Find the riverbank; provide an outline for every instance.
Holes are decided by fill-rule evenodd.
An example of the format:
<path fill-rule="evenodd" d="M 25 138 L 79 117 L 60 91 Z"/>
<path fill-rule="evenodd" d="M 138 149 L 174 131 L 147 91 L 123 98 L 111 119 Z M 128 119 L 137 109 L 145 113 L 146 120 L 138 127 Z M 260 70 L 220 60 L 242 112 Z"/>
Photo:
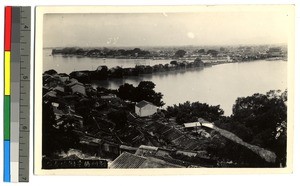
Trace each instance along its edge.
<path fill-rule="evenodd" d="M 83 70 L 77 71 L 75 70 L 67 75 L 78 80 L 83 83 L 90 83 L 94 81 L 100 80 L 117 79 L 122 79 L 132 77 L 138 77 L 142 75 L 145 75 L 161 73 L 179 72 L 183 72 L 200 69 L 204 68 L 223 64 L 240 63 L 245 63 L 258 61 L 259 60 L 238 61 L 220 62 L 208 63 L 204 63 L 201 59 L 197 58 L 193 62 L 183 61 L 178 61 L 174 60 L 169 62 L 165 64 L 145 65 L 136 65 L 133 67 L 125 67 L 119 66 L 108 68 L 108 63 L 103 62 L 103 65 L 98 66 L 95 70 Z"/>
<path fill-rule="evenodd" d="M 203 68 L 207 66 L 211 66 L 204 64 L 200 59 L 196 59 L 192 62 L 185 62 L 187 61 L 182 62 L 172 61 L 168 64 L 158 64 L 153 66 L 147 65 L 136 65 L 135 67 L 131 68 L 123 68 L 119 66 L 111 68 L 106 67 L 108 66 L 103 65 L 99 66 L 96 70 L 92 70 L 74 71 L 67 75 L 78 80 L 79 82 L 86 83 L 91 83 L 92 81 L 99 80 L 107 80 L 112 78 L 117 79 L 115 78 L 120 79 L 128 77 L 136 77 L 142 75 L 148 74 L 152 74 L 162 72 L 181 71 L 194 69 Z"/>
<path fill-rule="evenodd" d="M 170 106 L 181 103 L 187 100 L 192 101 L 198 101 L 208 103 L 214 105 L 220 104 L 224 110 L 226 115 L 230 115 L 232 112 L 232 105 L 234 104 L 237 97 L 250 95 L 254 93 L 263 93 L 271 89 L 276 89 L 285 90 L 287 86 L 286 74 L 287 62 L 281 61 L 268 61 L 263 60 L 257 61 L 236 63 L 232 63 L 217 65 L 210 67 L 203 67 L 161 72 L 149 74 L 141 74 L 137 76 L 126 76 L 122 78 L 109 78 L 101 80 L 94 80 L 89 83 L 96 87 L 104 87 L 110 89 L 117 89 L 122 85 L 126 83 L 136 86 L 142 81 L 153 81 L 156 85 L 155 90 L 163 94 L 166 106 Z M 92 64 L 98 63 L 98 61 L 94 61 L 89 64 L 87 64 L 90 60 L 84 61 L 86 60 L 73 61 L 67 60 L 57 56 L 53 61 L 48 61 L 48 64 L 53 64 L 49 69 L 54 69 L 61 72 L 66 72 L 65 76 L 69 77 L 70 70 L 73 69 L 72 65 L 75 64 L 78 69 L 89 69 Z M 105 64 L 109 63 L 114 64 L 122 64 L 118 61 L 110 61 Z M 59 67 L 55 68 L 57 64 L 61 64 Z M 135 63 L 132 61 L 131 66 Z"/>
<path fill-rule="evenodd" d="M 75 77 L 80 78 L 81 75 L 86 77 L 82 78 L 86 82 L 91 82 L 95 80 L 122 79 L 133 78 L 145 75 L 160 73 L 167 74 L 171 72 L 180 72 L 180 73 L 194 69 L 199 69 L 224 64 L 240 63 L 266 60 L 272 60 L 273 58 L 260 52 L 261 49 L 256 49 L 253 54 L 245 53 L 237 48 L 236 50 L 224 51 L 219 51 L 209 50 L 205 51 L 187 50 L 186 54 L 182 56 L 176 56 L 175 53 L 180 48 L 166 48 L 159 50 L 145 48 L 145 50 L 137 48 L 133 49 L 127 48 L 124 49 L 120 48 L 82 48 L 70 47 L 68 48 L 53 48 L 44 50 L 44 70 L 55 69 L 53 70 L 62 71 L 68 74 L 79 72 Z M 199 60 L 200 64 L 194 64 L 195 60 Z M 276 61 L 278 61 L 279 57 L 276 57 Z"/>

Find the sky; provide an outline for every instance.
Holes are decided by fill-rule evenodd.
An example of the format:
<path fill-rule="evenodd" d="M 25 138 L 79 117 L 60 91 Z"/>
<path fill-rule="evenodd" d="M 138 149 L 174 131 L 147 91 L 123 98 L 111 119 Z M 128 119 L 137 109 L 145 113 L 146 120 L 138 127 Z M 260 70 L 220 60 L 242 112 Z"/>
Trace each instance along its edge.
<path fill-rule="evenodd" d="M 92 14 L 44 14 L 43 37 L 44 47 L 64 47 L 68 46 L 89 47 L 117 47 L 124 46 L 128 47 L 141 46 L 181 46 L 192 45 L 196 46 L 207 45 L 230 45 L 263 44 L 286 44 L 289 32 L 288 27 L 288 16 L 283 12 L 242 12 L 237 11 L 233 12 L 209 12 L 187 13 L 122 13 L 106 14 L 102 13 Z"/>

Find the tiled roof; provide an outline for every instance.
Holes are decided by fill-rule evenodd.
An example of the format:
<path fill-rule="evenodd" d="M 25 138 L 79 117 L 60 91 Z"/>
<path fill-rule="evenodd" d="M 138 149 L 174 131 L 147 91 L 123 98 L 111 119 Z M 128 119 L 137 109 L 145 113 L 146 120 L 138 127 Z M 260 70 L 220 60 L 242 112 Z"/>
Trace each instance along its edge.
<path fill-rule="evenodd" d="M 65 73 L 59 73 L 58 75 L 62 77 L 69 77 L 69 75 Z"/>
<path fill-rule="evenodd" d="M 198 122 L 203 123 L 211 123 L 207 121 L 202 118 L 198 118 Z"/>
<path fill-rule="evenodd" d="M 135 168 L 139 168 L 147 159 L 143 157 L 137 156 L 136 155 L 125 152 L 118 157 L 114 160 L 110 166 L 110 168 L 121 168 L 126 169 Z"/>
<path fill-rule="evenodd" d="M 120 149 L 126 150 L 130 150 L 135 151 L 139 148 L 123 145 L 122 145 L 121 144 Z"/>
<path fill-rule="evenodd" d="M 200 122 L 193 122 L 189 123 L 184 123 L 184 127 L 186 128 L 193 127 L 200 127 L 201 126 Z"/>
<path fill-rule="evenodd" d="M 141 145 L 137 150 L 135 154 L 136 155 L 143 156 L 147 154 L 155 154 L 157 152 L 158 148 L 159 147 L 149 146 Z"/>
<path fill-rule="evenodd" d="M 109 168 L 113 169 L 114 168 L 125 169 L 144 168 L 178 168 L 182 166 L 176 164 L 170 163 L 161 159 L 156 158 L 152 157 L 143 157 L 125 152 L 115 159 L 109 167 Z"/>
<path fill-rule="evenodd" d="M 200 127 L 201 125 L 202 124 L 212 123 L 205 120 L 202 118 L 198 118 L 198 122 L 184 123 L 185 128 L 192 127 Z"/>
<path fill-rule="evenodd" d="M 140 108 L 141 108 L 149 104 L 154 106 L 156 106 L 151 103 L 144 100 L 142 101 L 141 101 L 135 105 Z"/>
<path fill-rule="evenodd" d="M 59 91 L 64 92 L 64 87 L 58 86 L 53 89 Z"/>
<path fill-rule="evenodd" d="M 82 83 L 78 82 L 72 82 L 68 84 L 67 85 L 67 86 L 72 87 L 76 85 L 83 86 L 84 86 Z"/>

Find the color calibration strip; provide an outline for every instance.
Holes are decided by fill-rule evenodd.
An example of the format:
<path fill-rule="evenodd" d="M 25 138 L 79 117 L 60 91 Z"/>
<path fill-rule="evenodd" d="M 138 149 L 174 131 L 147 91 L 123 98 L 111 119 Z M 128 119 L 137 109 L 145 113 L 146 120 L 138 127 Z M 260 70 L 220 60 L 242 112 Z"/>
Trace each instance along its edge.
<path fill-rule="evenodd" d="M 11 82 L 10 78 L 11 66 L 10 67 L 11 61 L 11 41 L 12 19 L 12 7 L 6 7 L 5 10 L 5 36 L 4 41 L 5 49 L 4 54 L 5 52 L 4 59 L 4 182 L 11 182 L 10 169 L 10 118 L 10 98 L 11 100 L 10 93 L 10 82 Z"/>
<path fill-rule="evenodd" d="M 10 85 L 11 93 L 10 97 L 11 105 L 10 110 L 11 108 L 10 117 L 11 115 L 10 124 L 10 164 L 11 178 L 11 182 L 18 182 L 18 178 L 19 170 L 18 166 L 19 152 L 19 138 L 18 140 L 19 132 L 19 103 L 20 81 L 20 76 L 19 78 L 20 70 L 20 36 L 19 32 L 20 24 L 20 7 L 12 7 L 12 18 L 11 51 L 11 63 L 10 65 L 11 69 L 10 75 L 11 73 L 10 81 L 11 79 Z"/>
<path fill-rule="evenodd" d="M 20 55 L 19 62 L 19 74 L 18 79 L 20 86 L 18 90 L 19 96 L 19 116 L 18 114 L 19 122 L 18 128 L 19 130 L 19 163 L 18 167 L 19 171 L 19 182 L 29 182 L 29 143 L 30 134 L 29 136 L 30 128 L 30 59 L 31 23 L 31 7 L 19 7 L 20 12 L 19 43 L 19 57 Z"/>
<path fill-rule="evenodd" d="M 5 45 L 4 70 L 5 68 L 4 77 L 5 90 L 4 99 L 4 182 L 27 182 L 29 174 L 29 100 L 30 84 L 29 80 L 30 74 L 30 23 L 31 19 L 30 17 L 31 11 L 30 7 L 5 7 Z"/>

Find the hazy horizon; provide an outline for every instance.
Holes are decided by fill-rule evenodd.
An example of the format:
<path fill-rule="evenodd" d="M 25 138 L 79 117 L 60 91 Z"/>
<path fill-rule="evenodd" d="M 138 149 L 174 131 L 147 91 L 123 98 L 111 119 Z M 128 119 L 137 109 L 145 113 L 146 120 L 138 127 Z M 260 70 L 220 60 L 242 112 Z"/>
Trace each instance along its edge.
<path fill-rule="evenodd" d="M 255 46 L 287 46 L 287 43 L 277 43 L 269 44 L 265 43 L 267 44 L 243 44 L 225 45 L 227 44 L 219 45 L 169 45 L 171 46 L 167 45 L 163 46 L 159 45 L 155 46 L 156 45 L 150 46 L 145 46 L 147 45 L 141 46 L 84 46 L 86 47 L 78 46 L 56 46 L 44 47 L 43 49 L 62 48 L 68 47 L 81 48 L 172 48 L 189 47 L 193 48 L 200 47 L 206 48 L 223 47 L 236 47 Z"/>
<path fill-rule="evenodd" d="M 235 45 L 263 45 L 286 44 L 287 42 L 289 31 L 287 27 L 289 18 L 284 12 L 201 12 L 197 13 L 135 13 L 75 14 L 45 14 L 44 17 L 43 34 L 44 48 L 59 47 L 150 47 L 209 46 Z"/>

